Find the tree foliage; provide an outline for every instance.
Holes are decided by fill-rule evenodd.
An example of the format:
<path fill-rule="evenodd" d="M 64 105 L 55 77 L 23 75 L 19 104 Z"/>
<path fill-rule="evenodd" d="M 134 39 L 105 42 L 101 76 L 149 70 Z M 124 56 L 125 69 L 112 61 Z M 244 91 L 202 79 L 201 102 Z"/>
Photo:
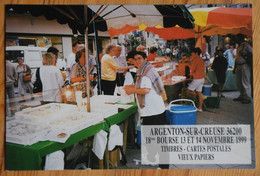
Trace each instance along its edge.
<path fill-rule="evenodd" d="M 127 46 L 127 49 L 131 50 L 135 49 L 139 46 L 141 42 L 139 36 L 138 38 L 133 35 L 132 35 L 127 38 L 129 39 L 126 39 L 126 41 L 124 45 L 126 48 Z"/>

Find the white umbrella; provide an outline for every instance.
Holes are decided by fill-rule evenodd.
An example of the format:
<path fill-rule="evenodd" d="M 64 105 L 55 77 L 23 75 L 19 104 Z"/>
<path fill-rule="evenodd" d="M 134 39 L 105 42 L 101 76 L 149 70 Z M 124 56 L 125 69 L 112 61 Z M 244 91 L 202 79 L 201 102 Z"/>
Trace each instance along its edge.
<path fill-rule="evenodd" d="M 101 19 L 105 20 L 110 34 L 111 38 L 115 35 L 128 33 L 132 31 L 140 29 L 140 26 L 146 27 L 150 27 L 161 26 L 166 28 L 175 26 L 177 25 L 183 28 L 189 29 L 194 27 L 193 21 L 194 21 L 192 16 L 184 5 L 89 5 L 88 7 L 93 11 L 100 17 L 99 20 L 94 20 L 98 22 Z"/>

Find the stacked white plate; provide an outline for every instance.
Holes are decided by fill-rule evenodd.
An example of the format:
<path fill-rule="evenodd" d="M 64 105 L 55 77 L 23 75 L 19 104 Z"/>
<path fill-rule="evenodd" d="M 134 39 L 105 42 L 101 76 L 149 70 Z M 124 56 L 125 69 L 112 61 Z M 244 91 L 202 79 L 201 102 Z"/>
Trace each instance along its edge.
<path fill-rule="evenodd" d="M 176 82 L 179 81 L 185 80 L 187 78 L 184 76 L 172 76 L 171 80 Z"/>

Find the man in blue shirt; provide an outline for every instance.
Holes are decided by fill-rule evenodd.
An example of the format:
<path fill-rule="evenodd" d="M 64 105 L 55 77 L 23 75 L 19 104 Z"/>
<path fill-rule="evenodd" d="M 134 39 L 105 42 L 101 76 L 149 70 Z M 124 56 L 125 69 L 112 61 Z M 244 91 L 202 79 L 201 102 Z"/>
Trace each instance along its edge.
<path fill-rule="evenodd" d="M 228 67 L 230 68 L 234 67 L 235 64 L 236 50 L 234 46 L 234 44 L 230 44 L 230 48 L 226 50 L 226 51 L 222 54 L 227 57 L 228 63 Z"/>

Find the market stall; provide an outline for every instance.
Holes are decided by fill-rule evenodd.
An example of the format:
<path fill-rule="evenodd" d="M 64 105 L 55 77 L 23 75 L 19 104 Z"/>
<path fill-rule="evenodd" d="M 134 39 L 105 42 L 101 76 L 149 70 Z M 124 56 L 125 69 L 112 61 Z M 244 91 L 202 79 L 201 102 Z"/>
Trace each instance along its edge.
<path fill-rule="evenodd" d="M 171 79 L 163 79 L 164 87 L 166 92 L 167 98 L 167 102 L 169 103 L 173 100 L 180 98 L 181 91 L 184 86 L 185 88 L 185 83 L 187 80 L 185 76 L 172 76 Z"/>
<path fill-rule="evenodd" d="M 47 156 L 46 155 L 73 145 L 89 137 L 93 136 L 101 130 L 108 130 L 108 125 L 104 122 L 91 126 L 76 133 L 70 136 L 68 140 L 64 143 L 54 142 L 50 141 L 46 141 L 38 142 L 32 145 L 28 146 L 21 145 L 8 142 L 6 142 L 6 169 L 9 170 L 41 170 L 43 162 L 42 164 L 43 157 Z"/>
<path fill-rule="evenodd" d="M 237 89 L 236 78 L 236 74 L 233 73 L 233 69 L 228 69 L 226 72 L 226 80 L 224 86 L 224 90 L 227 91 L 236 91 Z M 206 73 L 206 78 L 209 83 L 217 84 L 217 80 L 215 72 L 212 70 L 208 70 L 207 75 Z"/>
<path fill-rule="evenodd" d="M 179 94 L 181 93 L 181 89 L 185 86 L 186 78 L 184 75 L 185 75 L 185 71 L 181 71 L 186 69 L 183 66 L 185 65 L 179 63 L 179 64 L 170 60 L 167 60 L 163 57 L 159 57 L 154 60 L 156 61 L 150 61 L 155 68 L 161 76 L 164 86 L 167 97 L 167 101 L 168 103 L 171 101 L 179 98 Z"/>
<path fill-rule="evenodd" d="M 72 119 L 68 119 L 64 117 L 62 119 L 58 118 L 55 120 L 45 118 L 48 127 L 50 121 L 50 128 L 53 124 L 55 127 L 55 132 L 58 122 L 60 127 L 59 130 L 67 130 L 66 133 L 70 133 L 65 141 L 61 142 L 46 140 L 45 141 L 41 140 L 37 142 L 30 145 L 25 145 L 27 144 L 17 142 L 12 138 L 7 138 L 6 147 L 6 170 L 41 170 L 43 166 L 42 162 L 44 157 L 49 154 L 63 149 L 73 145 L 89 137 L 93 136 L 102 130 L 108 132 L 111 125 L 120 123 L 136 112 L 137 106 L 133 103 L 126 105 L 122 104 L 118 101 L 118 97 L 107 97 L 97 96 L 92 98 L 95 103 L 97 100 L 94 99 L 99 99 L 98 101 L 102 103 L 96 103 L 93 107 L 93 111 L 97 111 L 100 107 L 99 113 L 101 113 L 102 121 L 100 121 L 100 117 L 96 121 L 91 124 L 85 124 L 85 128 L 81 126 L 81 128 L 77 125 L 78 129 L 74 128 L 69 129 L 66 125 L 67 123 L 73 124 L 75 120 L 77 120 L 75 115 Z M 43 123 L 40 118 L 33 118 L 29 115 L 35 115 L 35 113 L 39 116 L 47 113 L 55 119 L 51 114 L 55 113 L 53 108 L 52 110 L 49 109 L 45 112 L 47 106 L 51 106 L 50 104 L 48 105 L 43 105 L 36 108 L 29 108 L 17 113 L 15 121 L 19 119 L 17 123 L 20 123 L 28 121 L 40 122 Z M 69 105 L 63 104 L 68 109 L 79 108 L 74 105 Z M 81 109 L 81 112 L 88 115 L 88 118 L 90 113 L 86 113 L 86 107 L 85 110 Z M 54 115 L 56 116 L 63 115 L 61 111 Z M 108 113 L 102 111 L 104 110 L 108 112 L 107 109 L 114 109 Z M 61 108 L 62 111 L 70 114 L 69 112 Z M 54 105 L 56 111 L 58 109 L 56 104 Z M 70 113 L 77 113 L 75 109 Z M 82 120 L 79 124 L 83 125 Z M 118 113 L 119 107 L 121 112 Z M 14 126 L 15 125 L 10 125 L 10 128 Z M 80 115 L 80 119 L 84 118 Z M 65 120 L 71 120 L 71 122 L 67 121 Z M 21 116 L 26 113 L 27 115 Z M 112 99 L 115 102 L 111 102 Z M 12 121 L 7 122 L 11 123 Z M 109 102 L 109 104 L 105 103 Z M 37 112 L 40 111 L 41 113 Z"/>

